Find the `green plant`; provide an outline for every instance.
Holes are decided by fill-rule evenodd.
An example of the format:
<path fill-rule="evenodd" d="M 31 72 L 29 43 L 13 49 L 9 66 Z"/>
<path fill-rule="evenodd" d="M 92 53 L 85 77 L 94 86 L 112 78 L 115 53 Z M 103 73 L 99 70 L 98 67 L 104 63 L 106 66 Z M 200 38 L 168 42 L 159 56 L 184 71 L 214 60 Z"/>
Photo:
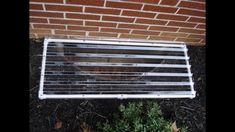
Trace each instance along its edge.
<path fill-rule="evenodd" d="M 158 104 L 154 102 L 149 102 L 145 105 L 144 106 L 142 102 L 137 102 L 139 103 L 129 103 L 126 108 L 126 106 L 122 105 L 119 106 L 119 109 L 120 113 L 116 114 L 118 113 L 113 114 L 113 118 L 110 122 L 110 120 L 106 120 L 106 122 L 98 122 L 97 125 L 98 131 L 107 132 L 171 132 L 173 131 L 171 127 L 171 122 L 165 120 Z M 181 132 L 185 132 L 187 131 L 185 127 L 184 127 L 180 129 Z"/>

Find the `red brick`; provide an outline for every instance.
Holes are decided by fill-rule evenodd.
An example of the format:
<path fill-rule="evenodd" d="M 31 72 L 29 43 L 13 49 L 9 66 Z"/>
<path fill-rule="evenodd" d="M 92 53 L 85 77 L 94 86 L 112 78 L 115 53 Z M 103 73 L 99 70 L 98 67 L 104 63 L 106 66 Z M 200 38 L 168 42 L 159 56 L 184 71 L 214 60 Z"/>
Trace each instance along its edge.
<path fill-rule="evenodd" d="M 189 18 L 185 16 L 173 15 L 164 14 L 160 14 L 156 17 L 159 19 L 163 19 L 172 20 L 184 21 L 188 19 Z"/>
<path fill-rule="evenodd" d="M 126 34 L 122 34 L 121 33 L 120 38 L 129 38 L 142 39 L 147 39 L 148 36 L 146 35 L 140 35 Z"/>
<path fill-rule="evenodd" d="M 175 40 L 175 37 L 170 37 L 156 36 L 150 36 L 149 40 L 160 40 L 171 41 Z"/>
<path fill-rule="evenodd" d="M 57 5 L 45 5 L 46 10 L 58 11 L 62 11 L 75 12 L 82 12 L 82 7 L 71 6 Z"/>
<path fill-rule="evenodd" d="M 167 22 L 168 21 L 158 20 L 154 20 L 146 19 L 142 19 L 138 18 L 136 21 L 136 23 L 149 24 L 161 25 L 165 25 Z"/>
<path fill-rule="evenodd" d="M 166 5 L 175 6 L 178 2 L 180 0 L 162 0 L 160 4 L 161 5 Z"/>
<path fill-rule="evenodd" d="M 29 9 L 38 10 L 43 10 L 43 8 L 42 4 L 30 4 L 30 5 Z"/>
<path fill-rule="evenodd" d="M 144 8 L 144 10 L 149 11 L 159 12 L 174 13 L 177 11 L 177 8 L 173 7 L 167 7 L 157 6 L 149 5 L 145 5 Z"/>
<path fill-rule="evenodd" d="M 51 30 L 43 29 L 31 29 L 30 32 L 31 33 L 44 34 L 50 34 L 51 32 Z"/>
<path fill-rule="evenodd" d="M 162 36 L 169 37 L 185 37 L 189 34 L 183 33 L 169 32 L 164 32 L 160 35 Z"/>
<path fill-rule="evenodd" d="M 34 16 L 47 17 L 52 17 L 63 18 L 63 13 L 56 13 L 52 12 L 54 13 L 50 12 L 38 12 L 30 11 L 30 16 Z"/>
<path fill-rule="evenodd" d="M 133 30 L 131 34 L 135 34 L 146 35 L 158 35 L 161 33 L 159 32 L 150 31 L 144 30 Z"/>
<path fill-rule="evenodd" d="M 201 2 L 205 2 L 205 0 L 190 0 L 192 1 Z"/>
<path fill-rule="evenodd" d="M 65 24 L 68 25 L 66 24 L 79 25 L 83 25 L 83 21 L 73 20 L 57 19 L 49 19 L 49 22 L 55 24 Z"/>
<path fill-rule="evenodd" d="M 131 24 L 120 24 L 119 23 L 118 28 L 126 28 L 130 29 L 128 28 L 133 29 L 146 29 L 149 27 L 145 25 Z"/>
<path fill-rule="evenodd" d="M 161 0 L 125 0 L 128 1 L 135 2 L 146 3 L 159 4 L 157 3 Z"/>
<path fill-rule="evenodd" d="M 100 16 L 96 15 L 82 14 L 77 14 L 67 13 L 66 16 L 66 18 L 71 18 L 82 19 L 95 20 L 99 20 L 100 18 Z"/>
<path fill-rule="evenodd" d="M 191 8 L 196 9 L 205 10 L 205 4 L 193 2 L 191 1 L 181 1 L 179 5 L 177 6 L 180 7 Z"/>
<path fill-rule="evenodd" d="M 180 28 L 170 27 L 156 26 L 152 26 L 148 29 L 151 30 L 164 31 L 176 31 Z"/>
<path fill-rule="evenodd" d="M 195 27 L 197 24 L 188 23 L 184 22 L 176 22 L 172 21 L 168 23 L 167 26 L 173 26 L 186 27 Z"/>
<path fill-rule="evenodd" d="M 38 34 L 39 39 L 40 38 L 45 37 L 45 36 L 54 38 L 67 39 L 69 37 L 66 35 L 60 35 L 46 34 Z"/>
<path fill-rule="evenodd" d="M 157 14 L 153 13 L 140 12 L 136 11 L 123 11 L 122 15 L 127 16 L 132 16 L 141 17 L 154 18 L 154 16 Z"/>
<path fill-rule="evenodd" d="M 140 10 L 142 6 L 142 4 L 131 3 L 129 2 L 130 3 L 119 2 L 107 1 L 106 3 L 106 7 L 120 8 L 127 9 L 135 9 Z"/>
<path fill-rule="evenodd" d="M 179 14 L 187 15 L 198 16 L 205 17 L 205 12 L 201 11 L 192 10 L 188 9 L 181 9 L 176 13 Z"/>
<path fill-rule="evenodd" d="M 207 28 L 206 27 L 206 25 L 202 24 L 198 24 L 200 25 L 196 26 L 196 28 L 203 29 Z"/>
<path fill-rule="evenodd" d="M 138 18 L 136 21 L 136 23 L 149 24 L 162 25 L 164 25 L 168 22 L 166 21 L 158 20 L 154 20 L 150 19 L 152 20 L 148 19 L 142 19 Z"/>
<path fill-rule="evenodd" d="M 92 26 L 105 27 L 116 27 L 117 23 L 101 22 L 96 22 L 86 21 L 85 24 L 87 26 Z"/>
<path fill-rule="evenodd" d="M 190 38 L 196 38 L 205 39 L 205 35 L 193 34 L 191 34 L 187 37 Z"/>
<path fill-rule="evenodd" d="M 65 29 L 65 26 L 63 25 L 58 25 L 44 24 L 34 24 L 34 28 L 41 28 L 54 29 Z"/>
<path fill-rule="evenodd" d="M 101 28 L 101 32 L 109 32 L 113 33 L 111 32 L 120 33 L 129 33 L 130 31 L 131 30 L 123 29 L 118 29 L 114 28 L 116 29 L 112 28 Z"/>
<path fill-rule="evenodd" d="M 59 34 L 70 35 L 85 35 L 85 32 L 79 32 L 73 31 L 59 30 L 55 30 L 55 34 Z"/>
<path fill-rule="evenodd" d="M 202 39 L 194 38 L 177 38 L 176 41 L 190 42 L 200 42 L 201 40 Z"/>
<path fill-rule="evenodd" d="M 30 23 L 48 23 L 48 22 L 46 18 L 30 18 Z"/>
<path fill-rule="evenodd" d="M 103 15 L 102 20 L 110 21 L 121 22 L 134 22 L 134 18 L 122 17 L 118 17 L 108 16 L 104 16 Z"/>
<path fill-rule="evenodd" d="M 66 3 L 71 4 L 85 5 L 96 6 L 103 6 L 104 4 L 104 0 L 67 0 Z"/>
<path fill-rule="evenodd" d="M 38 38 L 50 37 L 54 37 L 53 36 L 52 34 L 37 34 Z"/>
<path fill-rule="evenodd" d="M 100 29 L 97 27 L 93 27 L 79 26 L 68 26 L 68 30 L 76 30 L 89 31 L 97 31 Z"/>
<path fill-rule="evenodd" d="M 112 9 L 100 8 L 86 7 L 85 10 L 85 12 L 91 13 L 102 14 L 108 14 L 119 15 L 121 11 L 121 10 L 116 9 Z"/>
<path fill-rule="evenodd" d="M 193 17 L 189 18 L 188 22 L 194 22 L 201 23 L 205 23 L 206 19 L 205 21 L 205 18 L 200 18 Z"/>
<path fill-rule="evenodd" d="M 178 31 L 180 32 L 191 33 L 201 34 L 205 33 L 205 30 L 204 30 L 190 29 L 182 28 Z"/>
<path fill-rule="evenodd" d="M 37 2 L 50 3 L 63 3 L 63 0 L 30 0 L 30 2 Z"/>
<path fill-rule="evenodd" d="M 117 37 L 118 34 L 114 33 L 107 33 L 95 32 L 91 32 L 90 31 L 89 36 L 98 36 L 111 37 Z"/>

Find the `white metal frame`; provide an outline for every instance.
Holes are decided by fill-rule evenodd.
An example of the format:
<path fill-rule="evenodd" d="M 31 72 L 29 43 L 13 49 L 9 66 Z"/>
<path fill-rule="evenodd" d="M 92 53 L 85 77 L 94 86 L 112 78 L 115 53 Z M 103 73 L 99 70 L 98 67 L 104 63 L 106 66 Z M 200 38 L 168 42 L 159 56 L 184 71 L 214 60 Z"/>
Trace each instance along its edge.
<path fill-rule="evenodd" d="M 125 99 L 154 98 L 194 98 L 196 94 L 196 92 L 194 89 L 194 84 L 192 79 L 192 75 L 190 69 L 190 65 L 188 61 L 189 58 L 187 54 L 187 48 L 184 42 L 180 42 L 160 41 L 151 41 L 145 40 L 141 41 L 137 40 L 137 41 L 133 40 L 117 39 L 95 40 L 89 39 L 91 38 L 85 39 L 63 39 L 45 38 L 44 41 L 43 45 L 44 45 L 43 49 L 42 62 L 41 74 L 39 91 L 38 96 L 41 99 L 83 99 L 87 98 L 94 99 L 109 99 L 114 98 L 121 99 Z M 180 91 L 174 92 L 176 91 L 164 91 L 154 92 L 151 94 L 88 94 L 78 94 L 60 95 L 56 95 L 44 94 L 43 91 L 44 82 L 45 66 L 47 55 L 47 47 L 49 42 L 62 42 L 91 43 L 96 44 L 100 43 L 110 45 L 127 45 L 148 46 L 160 46 L 179 47 L 184 48 L 185 59 L 187 63 L 186 65 L 187 67 L 191 91 Z"/>

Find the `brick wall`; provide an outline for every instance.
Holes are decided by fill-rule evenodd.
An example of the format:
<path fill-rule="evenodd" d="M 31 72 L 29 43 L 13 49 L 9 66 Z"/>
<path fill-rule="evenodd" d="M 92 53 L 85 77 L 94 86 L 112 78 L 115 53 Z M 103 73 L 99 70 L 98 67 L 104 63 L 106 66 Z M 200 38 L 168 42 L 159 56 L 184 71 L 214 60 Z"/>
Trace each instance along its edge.
<path fill-rule="evenodd" d="M 30 38 L 38 38 L 46 36 L 67 38 L 90 37 L 128 38 L 135 39 L 160 40 L 181 41 L 187 42 L 188 44 L 205 45 L 205 0 L 30 0 Z"/>

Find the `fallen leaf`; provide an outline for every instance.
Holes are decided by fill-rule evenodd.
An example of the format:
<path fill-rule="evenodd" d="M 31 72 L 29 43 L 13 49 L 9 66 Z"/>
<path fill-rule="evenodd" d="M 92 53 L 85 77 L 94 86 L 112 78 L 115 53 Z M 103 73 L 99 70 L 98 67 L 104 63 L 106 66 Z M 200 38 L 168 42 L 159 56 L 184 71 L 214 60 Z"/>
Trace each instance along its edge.
<path fill-rule="evenodd" d="M 62 126 L 62 122 L 58 120 L 55 124 L 54 127 L 54 129 L 60 129 Z"/>
<path fill-rule="evenodd" d="M 79 126 L 81 127 L 83 132 L 91 132 L 91 129 L 89 125 L 84 122 Z"/>
<path fill-rule="evenodd" d="M 200 76 L 197 80 L 197 81 L 201 81 L 201 77 Z"/>
<path fill-rule="evenodd" d="M 179 130 L 179 128 L 177 128 L 176 123 L 176 121 L 174 121 L 171 126 L 172 130 L 172 132 L 178 132 Z"/>

